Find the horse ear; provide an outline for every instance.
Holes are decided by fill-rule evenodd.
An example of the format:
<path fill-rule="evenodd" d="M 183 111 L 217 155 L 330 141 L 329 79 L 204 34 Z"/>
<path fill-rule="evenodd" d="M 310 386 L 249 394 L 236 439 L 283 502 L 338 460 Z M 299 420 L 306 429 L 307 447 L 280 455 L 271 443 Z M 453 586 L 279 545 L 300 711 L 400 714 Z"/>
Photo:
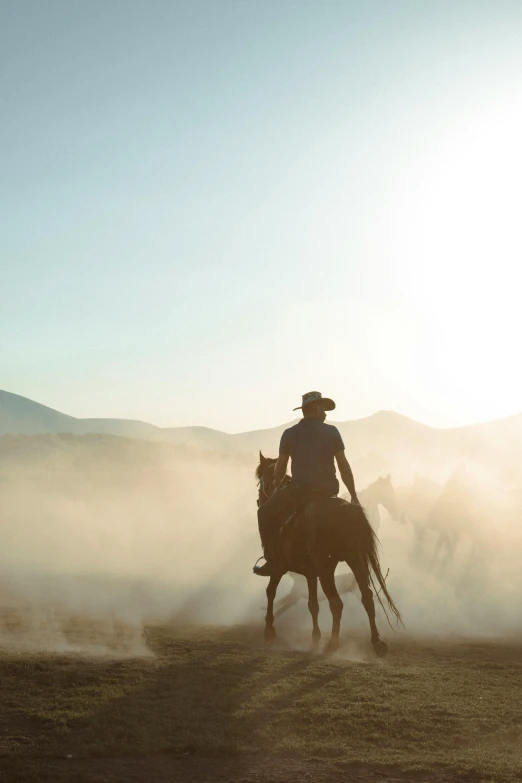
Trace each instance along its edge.
<path fill-rule="evenodd" d="M 259 454 L 260 462 L 262 465 L 266 461 L 260 449 Z"/>
<path fill-rule="evenodd" d="M 387 481 L 391 481 L 391 473 L 389 473 L 386 478 Z"/>

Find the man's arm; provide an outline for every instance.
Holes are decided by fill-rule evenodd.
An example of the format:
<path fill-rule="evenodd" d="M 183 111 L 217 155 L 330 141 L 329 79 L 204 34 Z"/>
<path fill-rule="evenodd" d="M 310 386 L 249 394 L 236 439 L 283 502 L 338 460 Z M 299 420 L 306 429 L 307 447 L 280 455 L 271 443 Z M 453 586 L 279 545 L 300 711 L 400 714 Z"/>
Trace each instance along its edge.
<path fill-rule="evenodd" d="M 355 488 L 353 473 L 346 457 L 344 449 L 335 453 L 335 457 L 342 480 L 346 486 L 350 494 L 352 502 L 359 504 Z"/>
<path fill-rule="evenodd" d="M 274 489 L 278 488 L 281 482 L 285 478 L 289 457 L 290 456 L 283 454 L 279 454 L 279 456 L 275 466 L 274 477 Z"/>

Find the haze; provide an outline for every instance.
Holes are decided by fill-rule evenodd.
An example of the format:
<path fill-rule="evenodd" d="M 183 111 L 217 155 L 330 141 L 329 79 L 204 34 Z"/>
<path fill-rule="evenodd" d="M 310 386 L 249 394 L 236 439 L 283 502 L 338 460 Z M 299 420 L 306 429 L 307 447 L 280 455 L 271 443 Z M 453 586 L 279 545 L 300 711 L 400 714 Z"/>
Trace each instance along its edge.
<path fill-rule="evenodd" d="M 356 2 L 141 2 L 79 3 L 30 1 L 1 4 L 0 47 L 2 54 L 2 285 L 1 290 L 2 386 L 75 416 L 136 418 L 162 426 L 205 425 L 233 432 L 270 426 L 287 420 L 303 392 L 316 387 L 337 400 L 339 421 L 389 408 L 436 426 L 483 421 L 518 412 L 522 393 L 518 343 L 522 325 L 519 298 L 522 104 L 520 100 L 522 8 L 518 1 Z"/>
<path fill-rule="evenodd" d="M 146 628 L 151 622 L 249 624 L 261 634 L 266 582 L 250 572 L 260 552 L 256 518 L 255 443 L 262 444 L 269 456 L 277 452 L 277 429 L 240 436 L 240 451 L 225 438 L 220 440 L 228 455 L 201 441 L 198 447 L 158 440 L 154 431 L 149 440 L 102 434 L 6 434 L 0 437 L 0 518 L 2 537 L 0 648 L 61 650 L 123 655 L 147 654 Z M 520 630 L 522 475 L 520 418 L 461 430 L 433 430 L 391 413 L 341 425 L 361 500 L 370 514 L 373 505 L 363 489 L 390 472 L 399 513 L 390 515 L 382 505 L 373 521 L 382 543 L 382 561 L 390 589 L 401 610 L 409 634 L 447 634 L 476 635 L 517 634 Z M 278 621 L 280 631 L 295 647 L 304 631 L 308 645 L 309 617 L 305 601 Z M 366 635 L 367 620 L 357 596 L 346 595 L 343 632 L 348 640 L 357 632 Z M 455 537 L 453 555 L 444 546 L 438 552 L 439 532 Z M 41 408 L 26 406 L 34 428 Z M 438 502 L 437 526 L 430 528 L 430 515 Z M 285 576 L 279 594 L 284 597 L 292 582 Z M 321 625 L 329 625 L 329 612 L 323 603 Z M 346 564 L 339 564 L 337 573 L 347 573 Z M 448 496 L 447 490 L 457 477 L 458 483 Z M 379 621 L 384 630 L 385 621 L 379 609 Z M 19 415 L 12 429 L 21 425 Z"/>

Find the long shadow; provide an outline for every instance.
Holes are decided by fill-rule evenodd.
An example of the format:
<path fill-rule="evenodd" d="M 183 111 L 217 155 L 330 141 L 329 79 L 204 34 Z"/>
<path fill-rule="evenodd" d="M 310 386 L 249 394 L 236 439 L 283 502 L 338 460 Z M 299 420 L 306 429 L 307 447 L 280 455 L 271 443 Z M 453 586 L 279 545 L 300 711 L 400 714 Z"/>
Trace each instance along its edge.
<path fill-rule="evenodd" d="M 41 752 L 83 760 L 88 770 L 88 759 L 99 759 L 92 765 L 102 770 L 102 756 L 107 759 L 150 758 L 166 755 L 171 758 L 174 773 L 178 758 L 186 765 L 188 759 L 214 758 L 216 770 L 223 764 L 234 769 L 234 780 L 250 775 L 271 753 L 263 729 L 290 703 L 294 703 L 342 674 L 344 667 L 318 667 L 318 658 L 292 654 L 280 655 L 262 650 L 254 651 L 246 645 L 221 643 L 218 639 L 205 641 L 199 632 L 193 639 L 190 633 L 166 635 L 152 633 L 151 645 L 157 654 L 157 661 L 135 667 L 124 662 L 103 665 L 105 670 L 113 666 L 120 683 L 124 683 L 127 692 L 111 698 L 110 687 L 106 702 L 100 707 L 100 702 L 82 717 L 69 721 L 66 733 L 55 748 L 41 748 Z M 81 665 L 86 668 L 98 666 L 85 660 Z M 45 760 L 39 759 L 40 769 L 45 769 Z"/>

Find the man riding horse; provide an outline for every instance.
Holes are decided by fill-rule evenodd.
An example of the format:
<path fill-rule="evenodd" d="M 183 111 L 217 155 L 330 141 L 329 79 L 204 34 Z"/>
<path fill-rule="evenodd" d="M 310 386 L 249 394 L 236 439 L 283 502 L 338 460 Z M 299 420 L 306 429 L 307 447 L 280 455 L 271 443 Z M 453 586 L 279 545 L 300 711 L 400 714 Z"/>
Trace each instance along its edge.
<path fill-rule="evenodd" d="M 277 537 L 281 526 L 292 514 L 301 512 L 309 503 L 338 495 L 339 487 L 335 466 L 336 461 L 342 479 L 348 490 L 352 503 L 359 505 L 352 471 L 346 457 L 344 444 L 339 430 L 334 426 L 325 423 L 326 413 L 335 409 L 335 402 L 328 398 L 323 398 L 320 392 L 313 391 L 302 395 L 302 405 L 293 410 L 302 409 L 303 417 L 298 423 L 283 432 L 280 443 L 279 454 L 274 471 L 274 492 L 258 509 L 258 520 L 260 536 L 266 562 L 263 566 L 254 566 L 254 573 L 261 576 L 270 576 L 278 556 Z M 291 461 L 291 480 L 283 486 L 280 485 L 285 477 L 289 458 Z"/>

